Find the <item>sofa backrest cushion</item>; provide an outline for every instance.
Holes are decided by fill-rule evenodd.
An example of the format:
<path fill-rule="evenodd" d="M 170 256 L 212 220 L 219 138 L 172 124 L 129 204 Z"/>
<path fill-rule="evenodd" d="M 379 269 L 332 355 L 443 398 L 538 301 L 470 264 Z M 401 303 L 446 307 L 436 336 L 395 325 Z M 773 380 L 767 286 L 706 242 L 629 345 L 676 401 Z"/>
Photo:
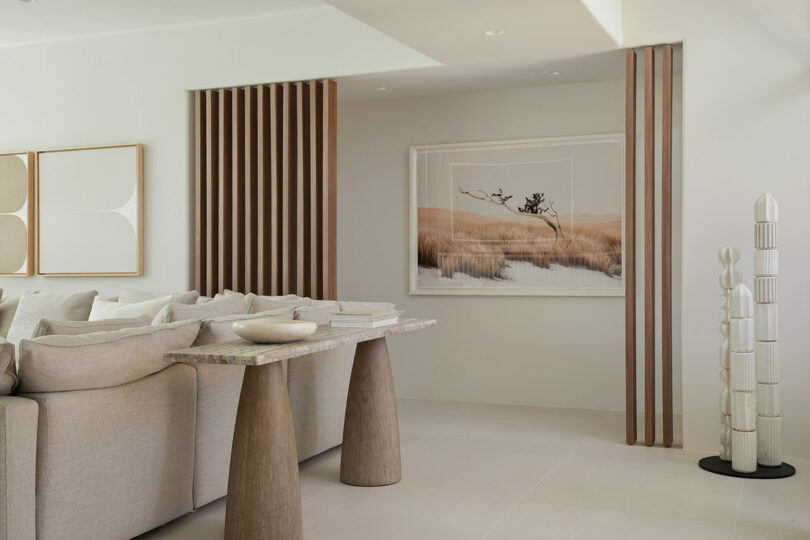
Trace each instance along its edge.
<path fill-rule="evenodd" d="M 0 337 L 7 337 L 8 332 L 17 309 L 19 301 L 19 297 L 15 297 L 13 298 L 8 298 L 0 302 Z"/>
<path fill-rule="evenodd" d="M 16 369 L 15 354 L 15 345 L 1 337 L 0 338 L 0 395 L 11 395 L 16 387 L 18 381 Z"/>
<path fill-rule="evenodd" d="M 8 332 L 7 339 L 15 344 L 24 339 L 30 339 L 39 320 L 43 318 L 62 320 L 87 321 L 90 314 L 97 291 L 93 290 L 75 293 L 58 294 L 37 292 L 26 292 L 21 295 L 17 309 Z"/>
<path fill-rule="evenodd" d="M 251 314 L 241 314 L 205 319 L 202 322 L 198 336 L 194 342 L 193 346 L 198 346 L 237 340 L 240 339 L 233 331 L 232 326 L 233 322 L 245 320 L 268 318 L 269 319 L 294 319 L 295 306 L 289 306 L 273 310 Z"/>
<path fill-rule="evenodd" d="M 158 299 L 167 296 L 171 296 L 171 303 L 192 304 L 196 303 L 199 296 L 199 292 L 195 290 L 188 291 L 183 293 L 159 293 L 143 291 L 123 287 L 118 298 L 118 302 L 123 303 L 135 303 Z"/>
<path fill-rule="evenodd" d="M 301 306 L 295 309 L 295 320 L 301 320 L 315 322 L 318 326 L 329 325 L 332 314 L 340 311 L 339 303 L 332 301 L 314 301 L 312 306 Z"/>
<path fill-rule="evenodd" d="M 240 314 L 245 313 L 245 296 L 240 293 L 233 293 L 204 303 L 191 305 L 174 303 L 169 304 L 158 313 L 152 324 L 162 324 L 184 320 L 198 320 L 223 316 Z"/>
<path fill-rule="evenodd" d="M 22 340 L 19 349 L 20 353 L 19 386 L 20 392 L 48 392 L 103 388 L 126 384 L 140 379 L 169 366 L 163 357 L 167 351 L 188 348 L 199 333 L 200 321 L 187 321 L 166 325 L 141 327 L 71 336 L 59 335 L 44 336 L 33 340 Z"/>
<path fill-rule="evenodd" d="M 246 298 L 247 313 L 255 313 L 292 306 L 297 306 L 308 305 L 312 302 L 310 298 L 300 297 L 292 294 L 283 296 L 261 296 L 249 293 Z"/>
<path fill-rule="evenodd" d="M 78 335 L 104 331 L 111 331 L 130 328 L 149 326 L 154 318 L 147 315 L 142 315 L 137 317 L 123 318 L 118 318 L 90 321 L 62 321 L 46 319 L 40 320 L 33 334 L 32 338 L 42 337 L 48 335 Z"/>
<path fill-rule="evenodd" d="M 163 308 L 172 302 L 172 295 L 167 295 L 160 298 L 133 303 L 121 303 L 116 300 L 111 300 L 100 297 L 96 298 L 93 303 L 92 310 L 89 316 L 89 321 L 94 321 L 111 319 L 136 317 L 146 315 L 153 319 Z"/>
<path fill-rule="evenodd" d="M 386 302 L 377 302 L 355 301 L 338 301 L 342 311 L 355 310 L 392 310 L 396 308 L 395 304 Z"/>

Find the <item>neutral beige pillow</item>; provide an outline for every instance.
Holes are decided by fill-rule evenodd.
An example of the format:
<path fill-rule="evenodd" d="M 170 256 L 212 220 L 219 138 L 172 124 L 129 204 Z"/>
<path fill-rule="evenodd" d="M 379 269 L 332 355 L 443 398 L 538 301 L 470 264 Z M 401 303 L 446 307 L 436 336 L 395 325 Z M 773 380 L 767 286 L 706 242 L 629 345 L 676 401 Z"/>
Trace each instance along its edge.
<path fill-rule="evenodd" d="M 154 318 L 153 324 L 163 324 L 176 321 L 193 319 L 198 320 L 209 318 L 245 313 L 245 306 L 244 295 L 240 293 L 234 293 L 200 304 L 189 305 L 172 303 L 163 308 Z"/>
<path fill-rule="evenodd" d="M 96 298 L 92 305 L 92 310 L 89 316 L 89 321 L 94 321 L 106 319 L 125 318 L 136 317 L 144 315 L 154 318 L 160 310 L 172 302 L 172 296 L 168 295 L 161 298 L 134 303 L 123 303 Z"/>
<path fill-rule="evenodd" d="M 198 304 L 200 304 L 208 302 L 212 300 L 212 298 L 208 296 L 204 296 L 202 295 L 198 297 L 195 303 Z"/>
<path fill-rule="evenodd" d="M 198 346 L 241 339 L 233 331 L 232 326 L 233 322 L 245 320 L 268 318 L 269 319 L 293 319 L 294 315 L 295 305 L 274 310 L 252 314 L 241 314 L 205 319 L 202 322 L 200 330 L 193 346 Z"/>
<path fill-rule="evenodd" d="M 59 294 L 36 292 L 26 292 L 21 295 L 15 315 L 8 332 L 7 339 L 15 344 L 24 339 L 29 339 L 33 334 L 34 330 L 40 319 L 46 318 L 60 320 L 87 321 L 97 292 L 96 290 L 74 293 Z"/>
<path fill-rule="evenodd" d="M 311 303 L 311 299 L 294 295 L 276 296 L 261 296 L 249 293 L 246 298 L 247 313 L 256 313 L 286 307 L 291 305 L 295 306 L 308 305 Z"/>
<path fill-rule="evenodd" d="M 341 311 L 354 310 L 392 310 L 396 308 L 395 304 L 392 303 L 382 302 L 347 301 L 338 301 Z"/>
<path fill-rule="evenodd" d="M 187 348 L 192 344 L 198 333 L 200 321 L 185 321 L 180 323 L 158 326 L 151 326 L 71 336 L 55 335 L 41 337 L 34 340 L 23 340 L 20 344 L 20 392 L 50 392 L 112 387 L 132 382 L 164 369 L 170 365 L 164 358 L 165 352 Z"/>
<path fill-rule="evenodd" d="M 8 332 L 17 309 L 19 301 L 19 297 L 12 298 L 8 298 L 0 303 L 0 337 L 7 337 Z"/>
<path fill-rule="evenodd" d="M 0 300 L 2 300 L 3 293 L 3 289 L 1 287 L 0 289 Z"/>
<path fill-rule="evenodd" d="M 42 337 L 48 335 L 78 335 L 104 331 L 110 331 L 151 325 L 153 318 L 148 315 L 142 315 L 138 317 L 109 319 L 90 321 L 58 321 L 46 319 L 40 320 L 33 334 L 32 338 Z"/>
<path fill-rule="evenodd" d="M 318 326 L 329 325 L 330 323 L 332 314 L 340 311 L 340 307 L 337 302 L 325 302 L 317 305 L 296 307 L 294 319 L 315 322 Z"/>
<path fill-rule="evenodd" d="M 194 304 L 200 295 L 198 291 L 193 290 L 182 293 L 159 293 L 149 292 L 126 288 L 122 288 L 117 302 L 124 303 L 135 303 L 158 299 L 167 296 L 172 296 L 171 303 Z"/>
<path fill-rule="evenodd" d="M 16 369 L 15 354 L 15 349 L 14 344 L 0 337 L 0 395 L 11 395 L 16 387 L 18 381 Z"/>

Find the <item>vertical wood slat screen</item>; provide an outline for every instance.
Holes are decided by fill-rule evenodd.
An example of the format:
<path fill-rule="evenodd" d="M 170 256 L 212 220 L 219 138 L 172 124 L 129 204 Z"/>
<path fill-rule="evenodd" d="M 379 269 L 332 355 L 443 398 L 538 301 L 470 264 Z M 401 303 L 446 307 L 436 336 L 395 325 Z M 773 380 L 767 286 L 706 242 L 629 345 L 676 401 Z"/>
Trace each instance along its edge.
<path fill-rule="evenodd" d="M 644 381 L 645 445 L 652 446 L 656 439 L 656 300 L 655 213 L 656 207 L 655 184 L 655 46 L 644 47 L 643 118 L 638 118 L 636 108 L 636 52 L 628 49 L 626 59 L 625 203 L 626 281 L 625 317 L 626 377 L 626 444 L 635 444 L 637 439 L 636 368 L 636 274 L 635 269 L 636 247 L 636 125 L 639 120 L 643 121 L 644 248 L 644 353 L 643 357 Z M 661 133 L 661 331 L 662 345 L 661 364 L 663 424 L 663 444 L 668 448 L 673 442 L 672 333 L 672 127 L 673 47 L 665 44 L 661 49 L 663 58 Z"/>
<path fill-rule="evenodd" d="M 194 91 L 195 161 L 195 211 L 194 271 L 195 287 L 202 293 L 210 296 L 225 289 L 269 295 L 294 293 L 315 298 L 336 299 L 336 83 L 331 80 L 320 80 Z"/>

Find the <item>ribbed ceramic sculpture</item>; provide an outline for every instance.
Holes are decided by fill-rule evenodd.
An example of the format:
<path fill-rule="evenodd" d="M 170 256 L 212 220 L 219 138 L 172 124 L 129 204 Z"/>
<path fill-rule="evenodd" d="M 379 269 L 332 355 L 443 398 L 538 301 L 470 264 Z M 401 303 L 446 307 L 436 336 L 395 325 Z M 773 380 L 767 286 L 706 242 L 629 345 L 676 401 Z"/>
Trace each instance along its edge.
<path fill-rule="evenodd" d="M 731 387 L 732 459 L 732 469 L 737 472 L 748 473 L 755 472 L 757 467 L 756 397 L 754 347 L 754 306 L 752 293 L 744 284 L 740 283 L 734 287 L 730 296 L 730 308 L 729 341 L 731 372 L 730 383 Z"/>
<path fill-rule="evenodd" d="M 778 207 L 776 201 L 770 194 L 766 193 L 759 197 L 755 204 L 755 258 L 754 262 L 755 344 L 757 390 L 758 437 L 757 458 L 759 464 L 766 466 L 777 466 L 782 463 L 781 448 L 781 417 L 779 403 L 779 354 L 777 308 L 778 244 Z"/>
<path fill-rule="evenodd" d="M 731 416 L 730 371 L 731 367 L 730 360 L 729 335 L 730 317 L 730 298 L 732 289 L 741 282 L 741 272 L 735 268 L 740 259 L 740 249 L 729 246 L 720 250 L 719 259 L 723 268 L 719 280 L 721 291 L 721 321 L 720 330 L 722 340 L 719 353 L 720 378 L 723 383 L 719 398 L 719 403 L 721 427 L 719 457 L 725 461 L 731 461 L 732 429 Z"/>

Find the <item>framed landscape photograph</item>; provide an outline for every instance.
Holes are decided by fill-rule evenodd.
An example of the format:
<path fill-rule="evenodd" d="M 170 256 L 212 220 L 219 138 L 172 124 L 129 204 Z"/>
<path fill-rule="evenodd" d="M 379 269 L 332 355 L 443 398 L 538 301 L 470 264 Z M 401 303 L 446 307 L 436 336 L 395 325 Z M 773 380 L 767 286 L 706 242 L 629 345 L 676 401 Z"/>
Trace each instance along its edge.
<path fill-rule="evenodd" d="M 410 294 L 527 295 L 623 295 L 623 218 L 624 134 L 602 135 L 410 147 L 411 203 Z"/>

